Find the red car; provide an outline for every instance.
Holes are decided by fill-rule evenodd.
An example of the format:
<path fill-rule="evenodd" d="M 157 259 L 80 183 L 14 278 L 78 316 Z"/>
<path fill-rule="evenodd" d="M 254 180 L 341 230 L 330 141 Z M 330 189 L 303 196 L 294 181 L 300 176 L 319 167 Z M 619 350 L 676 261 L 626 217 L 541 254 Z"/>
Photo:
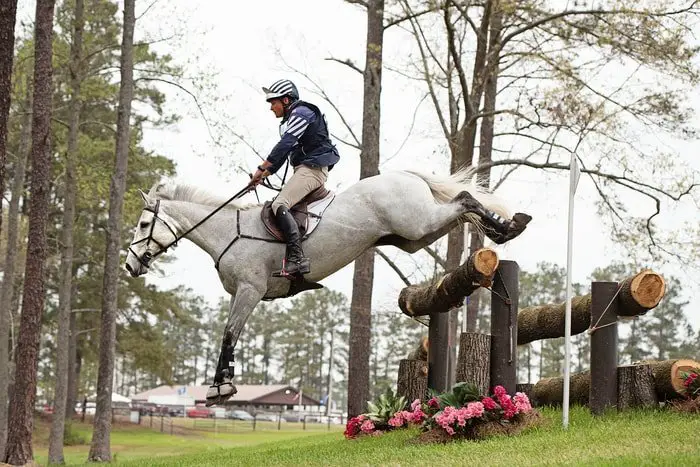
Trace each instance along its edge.
<path fill-rule="evenodd" d="M 195 407 L 187 408 L 186 413 L 187 417 L 194 418 L 209 418 L 213 417 L 213 413 L 210 409 L 203 405 L 196 405 Z"/>

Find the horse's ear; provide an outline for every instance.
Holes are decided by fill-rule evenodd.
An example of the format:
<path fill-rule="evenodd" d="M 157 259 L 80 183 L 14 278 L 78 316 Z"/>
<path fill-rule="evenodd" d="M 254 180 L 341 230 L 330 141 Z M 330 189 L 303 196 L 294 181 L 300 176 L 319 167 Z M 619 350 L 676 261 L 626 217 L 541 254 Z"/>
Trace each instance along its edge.
<path fill-rule="evenodd" d="M 150 204 L 150 199 L 148 195 L 146 193 L 139 189 L 138 191 L 142 198 L 144 202 L 144 205 L 147 206 Z"/>

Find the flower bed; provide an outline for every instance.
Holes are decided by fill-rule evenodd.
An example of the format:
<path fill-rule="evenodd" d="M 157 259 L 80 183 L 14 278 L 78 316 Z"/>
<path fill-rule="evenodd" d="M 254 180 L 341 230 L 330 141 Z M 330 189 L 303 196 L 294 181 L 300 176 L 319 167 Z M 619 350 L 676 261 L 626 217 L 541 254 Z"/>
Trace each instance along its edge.
<path fill-rule="evenodd" d="M 685 389 L 685 399 L 670 402 L 674 409 L 685 412 L 694 413 L 700 413 L 700 369 L 694 368 L 690 371 L 681 373 L 681 376 L 684 378 L 683 385 Z"/>
<path fill-rule="evenodd" d="M 363 436 L 376 436 L 388 431 L 413 425 L 420 426 L 421 433 L 416 442 L 445 442 L 455 439 L 480 439 L 497 434 L 514 434 L 539 419 L 539 415 L 533 409 L 527 396 L 519 392 L 512 396 L 501 386 L 496 386 L 490 396 L 480 396 L 475 386 L 465 383 L 458 383 L 448 393 L 435 395 L 425 402 L 417 399 L 410 404 L 410 410 L 405 410 L 405 400 L 396 396 L 390 391 L 380 397 L 379 401 L 369 404 L 371 411 L 348 420 L 345 432 L 346 438 L 351 439 Z"/>

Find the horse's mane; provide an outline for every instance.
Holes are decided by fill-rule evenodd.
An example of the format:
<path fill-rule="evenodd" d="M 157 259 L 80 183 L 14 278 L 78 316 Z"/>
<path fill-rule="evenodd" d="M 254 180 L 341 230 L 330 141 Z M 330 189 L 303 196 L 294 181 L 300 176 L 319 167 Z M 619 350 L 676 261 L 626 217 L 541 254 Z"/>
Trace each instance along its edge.
<path fill-rule="evenodd" d="M 233 194 L 222 195 L 214 194 L 202 188 L 184 183 L 177 183 L 171 180 L 165 179 L 154 184 L 148 195 L 156 199 L 188 202 L 213 207 L 218 207 L 224 204 Z M 227 208 L 241 210 L 245 210 L 260 206 L 260 204 L 243 202 L 239 200 L 234 200 L 228 203 Z"/>

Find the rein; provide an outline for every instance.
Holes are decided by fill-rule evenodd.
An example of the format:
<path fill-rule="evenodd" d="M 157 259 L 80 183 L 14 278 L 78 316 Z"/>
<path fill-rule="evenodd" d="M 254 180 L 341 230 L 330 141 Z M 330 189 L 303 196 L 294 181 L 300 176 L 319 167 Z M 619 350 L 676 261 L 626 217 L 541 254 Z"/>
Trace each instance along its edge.
<path fill-rule="evenodd" d="M 166 221 L 158 216 L 160 200 L 156 200 L 155 206 L 151 208 L 147 206 L 143 210 L 151 212 L 155 215 L 151 225 L 149 235 L 138 241 L 131 243 L 128 250 L 133 254 L 144 267 L 148 268 L 151 261 L 158 256 L 166 252 L 172 246 L 177 246 L 178 241 L 186 236 L 209 219 L 218 212 L 225 207 L 231 202 L 245 195 L 252 188 L 247 186 L 235 194 L 182 234 L 178 236 Z M 172 234 L 175 240 L 164 246 L 153 237 L 154 226 L 157 220 L 161 221 L 168 229 Z M 161 250 L 152 255 L 147 249 L 141 257 L 131 248 L 135 245 L 145 241 L 147 248 L 152 240 Z"/>

